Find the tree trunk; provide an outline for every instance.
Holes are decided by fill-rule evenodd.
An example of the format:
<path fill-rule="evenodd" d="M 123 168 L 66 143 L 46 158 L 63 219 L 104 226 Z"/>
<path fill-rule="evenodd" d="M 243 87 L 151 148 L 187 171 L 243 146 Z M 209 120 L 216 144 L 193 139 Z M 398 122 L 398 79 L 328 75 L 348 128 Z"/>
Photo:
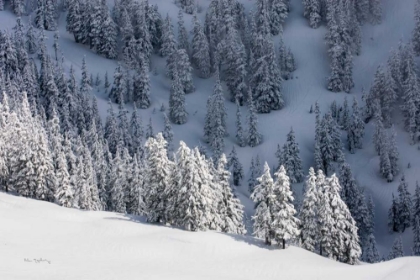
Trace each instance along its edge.
<path fill-rule="evenodd" d="M 284 250 L 285 248 L 285 239 L 282 239 L 283 247 Z"/>

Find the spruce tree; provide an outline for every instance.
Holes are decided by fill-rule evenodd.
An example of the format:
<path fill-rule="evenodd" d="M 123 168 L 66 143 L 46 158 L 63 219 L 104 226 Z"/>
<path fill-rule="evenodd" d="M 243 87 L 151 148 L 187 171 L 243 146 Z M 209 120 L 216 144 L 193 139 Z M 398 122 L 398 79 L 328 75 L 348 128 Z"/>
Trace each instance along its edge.
<path fill-rule="evenodd" d="M 247 143 L 246 144 L 246 140 L 244 130 L 242 124 L 242 116 L 240 106 L 238 100 L 236 100 L 236 109 L 237 107 L 236 116 L 236 138 L 237 142 L 240 147 L 245 147 Z"/>
<path fill-rule="evenodd" d="M 401 227 L 400 225 L 399 212 L 399 204 L 393 194 L 392 197 L 392 203 L 391 207 L 388 212 L 388 227 L 390 232 L 398 232 Z"/>
<path fill-rule="evenodd" d="M 414 17 L 415 21 L 415 27 L 413 31 L 413 35 L 412 42 L 414 51 L 417 56 L 420 55 L 420 2 L 416 0 L 415 13 Z"/>
<path fill-rule="evenodd" d="M 171 88 L 169 100 L 169 116 L 172 122 L 176 124 L 183 124 L 187 122 L 187 114 L 185 106 L 185 93 L 180 76 L 179 77 L 178 69 L 175 68 L 173 72 L 172 88 Z"/>
<path fill-rule="evenodd" d="M 205 34 L 196 14 L 194 14 L 193 19 L 193 28 L 192 49 L 192 53 L 191 57 L 192 57 L 191 61 L 193 66 L 198 69 L 200 77 L 204 78 L 208 78 L 211 72 L 210 53 L 209 44 Z"/>
<path fill-rule="evenodd" d="M 251 91 L 249 91 L 248 98 L 249 113 L 248 118 L 248 145 L 251 147 L 255 147 L 259 145 L 262 141 L 262 137 L 259 131 L 258 130 L 258 118 Z"/>
<path fill-rule="evenodd" d="M 406 228 L 410 227 L 412 219 L 412 205 L 411 196 L 408 190 L 408 184 L 405 180 L 405 177 L 403 173 L 398 188 L 399 199 L 398 200 L 398 214 L 400 230 L 402 232 L 404 232 Z"/>
<path fill-rule="evenodd" d="M 184 21 L 183 14 L 182 10 L 179 10 L 178 17 L 178 49 L 184 49 L 188 55 L 190 51 L 188 35 L 187 31 L 185 27 Z"/>
<path fill-rule="evenodd" d="M 235 186 L 239 186 L 240 185 L 240 181 L 242 180 L 244 176 L 243 167 L 238 158 L 235 147 L 234 145 L 231 152 L 229 155 L 228 161 L 226 166 L 228 170 L 232 170 L 233 180 L 233 182 Z"/>
<path fill-rule="evenodd" d="M 302 163 L 299 154 L 300 152 L 298 144 L 296 141 L 294 132 L 292 127 L 287 136 L 287 140 L 282 152 L 282 163 L 286 170 L 291 183 L 298 183 L 302 182 L 303 178 Z"/>
<path fill-rule="evenodd" d="M 149 138 L 146 142 L 145 147 L 146 155 L 145 159 L 147 168 L 147 172 L 145 173 L 144 184 L 149 187 L 145 191 L 145 208 L 147 220 L 151 222 L 163 222 L 166 199 L 165 200 L 164 191 L 169 187 L 169 178 L 172 167 L 167 155 L 166 147 L 167 143 L 160 132 L 158 133 L 155 138 Z"/>
<path fill-rule="evenodd" d="M 222 215 L 221 215 L 224 220 L 224 225 L 222 228 L 223 232 L 238 234 L 245 234 L 246 232 L 243 222 L 243 218 L 244 214 L 243 207 L 237 197 L 233 193 L 229 182 L 230 178 L 230 172 L 226 169 L 227 161 L 225 155 L 223 154 L 220 159 L 218 164 L 217 171 L 217 181 L 220 187 L 222 194 Z"/>
<path fill-rule="evenodd" d="M 135 75 L 133 83 L 133 100 L 137 107 L 142 109 L 146 109 L 150 107 L 151 103 L 150 92 L 150 80 L 148 70 L 148 66 L 143 55 L 144 54 L 140 54 L 140 60 L 141 62 L 139 67 L 137 70 L 137 75 Z"/>
<path fill-rule="evenodd" d="M 418 216 L 416 216 L 415 221 L 413 225 L 413 230 L 414 234 L 413 241 L 414 244 L 412 249 L 414 257 L 415 256 L 420 256 L 420 217 Z"/>
<path fill-rule="evenodd" d="M 382 5 L 380 0 L 369 0 L 369 6 L 370 18 L 370 22 L 374 24 L 380 24 L 382 20 Z"/>
<path fill-rule="evenodd" d="M 363 251 L 364 255 L 364 261 L 368 262 L 369 263 L 376 263 L 380 261 L 379 253 L 376 247 L 376 242 L 375 238 L 373 234 L 371 234 L 368 236 L 368 240 L 366 245 Z"/>
<path fill-rule="evenodd" d="M 273 214 L 274 218 L 272 225 L 274 229 L 274 238 L 277 244 L 282 244 L 283 249 L 285 249 L 286 241 L 295 239 L 299 236 L 299 232 L 298 225 L 300 221 L 295 217 L 296 213 L 297 213 L 293 205 L 293 201 L 294 199 L 292 191 L 290 189 L 290 184 L 289 177 L 287 176 L 285 168 L 282 165 L 279 170 L 274 174 L 275 178 L 274 187 L 274 194 L 276 197 L 276 203 Z"/>
<path fill-rule="evenodd" d="M 316 245 L 317 247 L 319 232 L 318 234 L 317 213 L 319 204 L 318 197 L 318 193 L 316 181 L 317 179 L 314 169 L 311 167 L 309 170 L 309 174 L 305 182 L 303 202 L 299 213 L 300 225 L 302 248 L 315 253 Z"/>
<path fill-rule="evenodd" d="M 404 255 L 402 239 L 401 235 L 399 235 L 399 236 L 395 238 L 393 245 L 389 254 L 387 258 L 387 260 L 391 260 L 396 258 L 403 257 Z"/>
<path fill-rule="evenodd" d="M 275 237 L 274 233 L 275 233 L 273 226 L 272 228 L 273 220 L 273 214 L 272 207 L 275 202 L 274 187 L 274 182 L 272 178 L 270 173 L 270 169 L 267 163 L 265 163 L 264 168 L 263 174 L 257 179 L 258 183 L 255 187 L 253 193 L 251 194 L 251 198 L 256 204 L 256 210 L 255 214 L 252 218 L 254 221 L 254 235 L 258 238 L 264 239 L 267 245 L 271 245 Z"/>

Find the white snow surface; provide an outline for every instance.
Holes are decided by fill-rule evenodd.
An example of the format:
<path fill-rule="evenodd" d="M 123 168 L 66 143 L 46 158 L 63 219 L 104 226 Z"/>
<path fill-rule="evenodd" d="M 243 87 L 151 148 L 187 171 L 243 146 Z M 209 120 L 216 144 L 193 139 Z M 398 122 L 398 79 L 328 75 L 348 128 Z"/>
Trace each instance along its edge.
<path fill-rule="evenodd" d="M 334 279 L 369 280 L 384 279 L 391 280 L 420 279 L 420 258 L 406 257 L 383 263 L 352 266 L 336 262 L 295 247 L 290 247 L 285 250 L 265 247 L 261 241 L 252 238 L 211 232 L 189 232 L 173 228 L 145 223 L 141 218 L 106 212 L 91 212 L 65 208 L 49 203 L 0 193 L 0 279 L 9 280 L 74 280 L 157 279 L 208 280 L 285 279 Z"/>
<path fill-rule="evenodd" d="M 292 125 L 299 143 L 305 174 L 313 163 L 315 116 L 309 113 L 309 107 L 318 101 L 324 114 L 333 100 L 341 104 L 346 95 L 350 103 L 354 95 L 360 102 L 363 88 L 369 90 L 377 65 L 385 64 L 391 49 L 397 47 L 400 39 L 407 42 L 414 27 L 414 7 L 416 0 L 383 0 L 383 23 L 375 26 L 367 24 L 362 27 L 362 54 L 354 59 L 354 75 L 355 87 L 350 94 L 329 92 L 326 88 L 326 82 L 330 69 L 324 37 L 327 29 L 324 25 L 317 29 L 311 29 L 303 15 L 302 0 L 291 0 L 291 12 L 286 22 L 283 37 L 286 46 L 290 46 L 297 62 L 297 70 L 293 73 L 294 79 L 284 82 L 282 90 L 287 104 L 284 109 L 259 116 L 259 127 L 265 142 L 256 148 L 238 147 L 235 143 L 235 104 L 225 101 L 228 112 L 228 131 L 230 136 L 226 138 L 226 154 L 235 145 L 246 176 L 237 192 L 245 207 L 248 231 L 251 232 L 249 218 L 254 212 L 254 205 L 249 198 L 247 181 L 250 162 L 257 154 L 272 167 L 277 165 L 275 154 L 277 144 L 283 145 Z M 139 224 L 126 225 L 132 236 L 121 235 L 121 239 L 127 242 L 127 255 L 117 247 L 107 252 L 106 243 L 95 245 L 95 238 L 84 234 L 84 229 L 98 222 L 94 217 L 128 219 L 110 214 L 98 213 L 86 213 L 76 216 L 77 211 L 64 209 L 49 205 L 55 211 L 48 217 L 54 220 L 55 212 L 65 214 L 62 221 L 56 220 L 60 233 L 65 227 L 69 232 L 58 237 L 70 243 L 72 249 L 87 253 L 88 258 L 80 254 L 80 260 L 69 258 L 69 262 L 92 263 L 105 256 L 111 260 L 104 267 L 105 275 L 117 275 L 111 273 L 124 273 L 123 260 L 142 255 L 145 248 L 149 248 L 148 254 L 156 254 L 145 235 L 158 238 L 151 233 L 158 230 L 165 236 L 181 235 L 188 240 L 202 240 L 200 250 L 208 250 L 211 256 L 216 237 L 227 241 L 232 238 L 211 233 L 186 233 L 175 230 Z M 375 153 L 372 141 L 373 123 L 366 126 L 364 148 L 353 155 L 346 153 L 346 157 L 360 185 L 365 187 L 367 195 L 372 195 L 375 203 L 375 235 L 380 255 L 387 255 L 396 236 L 388 233 L 387 224 L 387 214 L 391 203 L 392 193 L 396 193 L 400 175 L 392 183 L 388 183 L 379 175 L 379 158 Z M 185 125 L 173 125 L 175 146 L 182 140 L 192 147 L 202 142 L 207 97 L 212 94 L 215 78 L 201 79 L 194 75 L 196 91 L 186 96 L 188 121 Z M 65 67 L 74 66 L 79 77 L 83 55 L 86 59 L 88 71 L 95 76 L 98 72 L 102 79 L 107 70 L 111 81 L 117 61 L 105 59 L 97 55 L 86 46 L 74 43 L 74 37 L 65 30 L 65 14 L 61 14 L 59 21 L 60 47 L 65 56 Z M 165 59 L 153 55 L 151 66 L 157 70 L 157 77 L 150 73 L 152 106 L 148 109 L 140 111 L 145 126 L 152 117 L 155 133 L 164 129 L 163 114 L 159 110 L 163 102 L 168 109 L 170 82 L 165 76 Z M 408 134 L 404 131 L 401 117 L 397 109 L 393 118 L 398 135 L 397 139 L 400 156 L 400 168 L 409 183 L 409 192 L 414 193 L 415 181 L 419 180 L 420 158 L 417 146 L 410 146 Z M 333 270 L 344 267 L 292 247 L 286 252 L 262 250 L 256 246 L 242 246 L 249 248 L 245 256 L 258 262 L 266 259 L 257 253 L 274 254 L 272 266 L 269 262 L 260 266 L 281 271 L 281 258 L 288 259 L 302 255 L 307 260 L 308 270 L 316 275 L 322 271 L 308 260 L 314 258 Z M 29 219 L 24 224 L 17 218 L 12 227 L 6 229 L 6 234 L 19 226 L 26 231 L 17 244 L 23 244 L 34 237 L 30 235 L 44 228 L 35 227 L 35 220 Z M 152 4 L 157 4 L 163 17 L 168 13 L 176 30 L 178 9 L 173 0 L 148 0 Z M 9 10 L 0 12 L 0 28 L 12 31 L 16 18 Z M 97 97 L 101 115 L 105 119 L 108 99 L 101 87 L 93 91 Z M 411 227 L 403 233 L 405 255 L 411 255 L 412 233 Z M 238 261 L 238 271 L 248 277 L 254 273 L 251 267 L 255 264 L 244 260 L 243 264 Z M 117 239 L 118 225 L 108 225 L 96 234 L 102 235 L 114 234 Z M 188 252 L 190 259 L 183 265 L 195 270 L 195 266 L 187 264 L 195 260 L 195 251 L 182 248 L 182 253 Z M 211 0 L 198 0 L 203 9 L 199 16 L 203 25 L 206 9 Z M 161 273 L 165 268 L 148 261 L 145 267 L 154 269 L 156 273 Z M 248 11 L 255 6 L 256 0 L 240 0 Z M 47 32 L 49 52 L 53 53 L 53 32 Z M 218 274 L 218 266 L 212 266 L 209 257 L 206 272 Z M 293 266 L 302 273 L 307 273 L 299 267 L 306 261 L 290 262 L 286 267 Z M 192 15 L 183 14 L 187 30 L 191 30 Z M 226 251 L 221 244 L 220 254 L 230 256 L 229 246 L 245 242 L 231 242 Z M 83 246 L 73 243 L 73 238 L 90 238 Z M 54 241 L 56 236 L 51 232 L 39 240 Z M 132 268 L 140 273 L 142 262 L 136 261 Z M 302 184 L 294 184 L 293 188 L 297 194 L 301 194 Z M 1 213 L 0 223 L 10 220 L 7 213 Z M 174 259 L 173 268 L 179 265 L 177 256 L 167 253 Z M 381 263 L 383 275 L 392 270 Z M 73 226 L 67 226 L 64 220 L 74 215 L 75 219 L 69 218 Z M 157 253 L 156 259 L 167 259 L 162 250 L 162 255 Z M 99 268 L 102 262 L 97 261 L 95 272 L 100 273 Z M 131 231 L 132 226 L 139 226 L 139 237 L 136 230 Z M 114 249 L 119 252 L 118 257 L 111 257 Z M 62 265 L 63 269 L 71 271 L 71 265 Z M 248 108 L 242 107 L 244 121 Z M 236 260 L 244 258 L 239 254 L 231 257 Z M 398 260 L 394 263 L 403 266 L 404 261 Z M 234 266 L 228 259 L 226 267 Z M 144 243 L 134 243 L 130 246 L 128 240 Z M 264 269 L 257 269 L 255 273 L 263 273 Z M 346 277 L 347 273 L 339 273 L 340 277 Z M 1 251 L 0 258 L 8 256 Z M 7 205 L 11 203 L 2 195 Z M 25 216 L 30 217 L 33 212 L 28 212 Z M 102 245 L 105 252 L 98 251 Z M 65 255 L 65 251 L 55 253 Z M 110 8 L 114 1 L 109 0 Z M 29 18 L 23 17 L 26 24 Z M 130 112 L 133 106 L 127 105 Z M 28 228 L 27 222 L 34 226 Z M 59 245 L 55 251 L 61 251 Z M 237 279 L 233 276 L 225 279 Z M 154 246 L 161 246 L 159 241 Z M 3 234 L 2 226 L 0 241 Z M 412 168 L 407 168 L 409 162 Z M 173 246 L 180 246 L 174 242 Z M 220 262 L 216 259 L 211 262 Z M 121 221 L 108 221 L 114 223 Z"/>

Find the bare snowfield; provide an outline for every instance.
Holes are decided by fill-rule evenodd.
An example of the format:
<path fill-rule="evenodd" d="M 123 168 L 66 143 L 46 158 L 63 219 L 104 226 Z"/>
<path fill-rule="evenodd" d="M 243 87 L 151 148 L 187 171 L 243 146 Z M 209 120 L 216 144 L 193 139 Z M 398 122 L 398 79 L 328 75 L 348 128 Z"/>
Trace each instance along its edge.
<path fill-rule="evenodd" d="M 211 232 L 190 232 L 167 227 L 148 224 L 137 218 L 106 212 L 89 212 L 65 208 L 53 204 L 0 193 L 0 280 L 29 280 L 57 280 L 76 279 L 80 280 L 149 279 L 184 279 L 217 279 L 222 280 L 269 279 L 340 279 L 365 280 L 386 279 L 420 279 L 420 258 L 406 257 L 383 263 L 352 266 L 336 262 L 295 247 L 290 247 L 285 250 L 265 247 L 262 241 L 251 238 Z"/>

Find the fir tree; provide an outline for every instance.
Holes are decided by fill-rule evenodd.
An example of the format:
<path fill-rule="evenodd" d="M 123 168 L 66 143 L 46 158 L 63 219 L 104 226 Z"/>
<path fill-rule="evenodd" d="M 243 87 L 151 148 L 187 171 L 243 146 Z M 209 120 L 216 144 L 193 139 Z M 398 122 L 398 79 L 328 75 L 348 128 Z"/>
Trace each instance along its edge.
<path fill-rule="evenodd" d="M 302 248 L 314 252 L 316 248 L 319 236 L 317 222 L 317 210 L 319 205 L 318 196 L 317 184 L 316 183 L 317 178 L 314 169 L 311 167 L 309 170 L 309 174 L 305 183 L 304 196 L 302 205 L 299 213 L 301 238 Z"/>
<path fill-rule="evenodd" d="M 234 145 L 231 152 L 229 155 L 229 160 L 227 163 L 227 169 L 232 170 L 233 180 L 233 182 L 235 186 L 239 186 L 240 185 L 240 181 L 242 180 L 244 176 L 243 167 L 238 158 L 235 147 Z"/>
<path fill-rule="evenodd" d="M 398 232 L 401 227 L 400 225 L 399 212 L 399 204 L 395 198 L 393 194 L 392 197 L 392 203 L 391 207 L 388 212 L 388 227 L 390 232 Z"/>
<path fill-rule="evenodd" d="M 371 234 L 368 236 L 368 240 L 366 245 L 364 249 L 364 260 L 369 263 L 376 263 L 380 261 L 379 253 L 376 247 L 376 242 L 375 238 L 373 234 Z"/>
<path fill-rule="evenodd" d="M 408 191 L 408 184 L 405 180 L 405 176 L 403 175 L 402 175 L 398 189 L 399 198 L 398 201 L 398 214 L 400 230 L 402 232 L 404 232 L 406 228 L 410 227 L 412 219 L 412 205 L 411 196 L 409 192 Z"/>
<path fill-rule="evenodd" d="M 239 103 L 236 99 L 236 109 L 237 107 L 236 116 L 236 138 L 237 142 L 240 147 L 245 147 L 247 143 L 246 142 L 245 134 L 243 129 L 242 122 L 242 117 Z"/>
<path fill-rule="evenodd" d="M 141 56 L 140 61 L 141 61 L 140 66 L 137 71 L 137 75 L 135 75 L 133 83 L 133 100 L 137 107 L 142 109 L 146 109 L 150 107 L 151 103 L 150 96 L 150 80 L 148 70 L 148 66 L 143 55 L 141 54 L 139 55 Z"/>
<path fill-rule="evenodd" d="M 274 228 L 274 237 L 278 245 L 282 244 L 283 250 L 285 248 L 286 241 L 295 239 L 298 237 L 299 233 L 298 225 L 300 221 L 295 217 L 296 213 L 293 204 L 294 197 L 292 192 L 290 189 L 290 182 L 285 169 L 282 165 L 279 170 L 274 174 L 276 179 L 273 186 L 274 190 L 274 194 L 276 197 L 276 203 L 273 214 L 274 218 L 272 225 Z"/>
<path fill-rule="evenodd" d="M 169 103 L 169 116 L 172 122 L 176 124 L 183 124 L 187 122 L 187 113 L 185 107 L 185 92 L 183 88 L 181 79 L 178 72 L 178 69 L 174 68 L 173 75 L 172 87 L 170 92 Z"/>
<path fill-rule="evenodd" d="M 420 256 L 420 220 L 419 216 L 416 216 L 415 221 L 413 225 L 413 230 L 414 234 L 413 241 L 414 245 L 412 249 L 414 257 L 415 256 Z"/>
<path fill-rule="evenodd" d="M 251 147 L 255 147 L 259 145 L 262 141 L 262 137 L 258 130 L 258 119 L 256 110 L 254 104 L 253 98 L 250 90 L 249 92 L 248 99 L 249 105 L 248 103 L 249 108 L 248 123 L 248 145 Z"/>
<path fill-rule="evenodd" d="M 244 217 L 243 207 L 240 203 L 239 199 L 232 193 L 231 187 L 229 183 L 230 176 L 230 172 L 226 169 L 227 161 L 225 155 L 223 154 L 220 159 L 218 164 L 217 171 L 217 180 L 220 186 L 222 194 L 222 215 L 221 215 L 224 220 L 224 225 L 222 228 L 223 232 L 238 234 L 245 234 L 246 232 L 243 222 L 243 215 Z"/>
<path fill-rule="evenodd" d="M 401 235 L 395 238 L 393 245 L 389 254 L 387 258 L 387 260 L 391 260 L 396 258 L 403 257 L 404 255 L 402 239 Z"/>
<path fill-rule="evenodd" d="M 192 57 L 191 61 L 193 66 L 198 69 L 199 73 L 202 78 L 208 78 L 211 72 L 210 53 L 209 44 L 205 35 L 202 27 L 198 19 L 196 14 L 194 14 L 193 19 L 193 28 L 192 49 L 192 53 L 191 57 Z"/>

